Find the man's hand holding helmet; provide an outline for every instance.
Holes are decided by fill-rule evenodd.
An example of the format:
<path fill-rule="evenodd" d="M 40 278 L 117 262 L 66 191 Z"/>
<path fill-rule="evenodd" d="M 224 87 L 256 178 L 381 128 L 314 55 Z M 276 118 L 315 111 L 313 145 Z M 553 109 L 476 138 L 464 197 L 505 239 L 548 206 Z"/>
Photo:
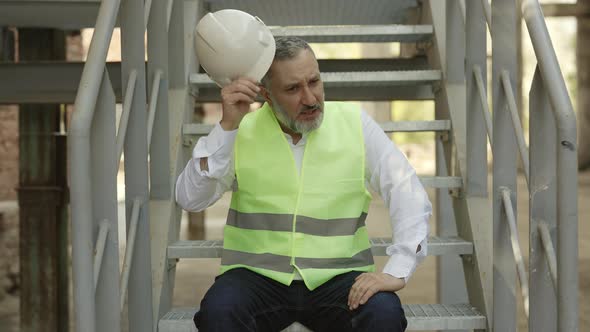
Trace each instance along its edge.
<path fill-rule="evenodd" d="M 223 87 L 221 91 L 223 114 L 220 124 L 224 130 L 228 131 L 237 129 L 242 119 L 250 110 L 250 105 L 255 102 L 256 97 L 260 91 L 260 88 L 255 80 L 246 77 L 242 77 L 232 81 L 231 83 Z"/>

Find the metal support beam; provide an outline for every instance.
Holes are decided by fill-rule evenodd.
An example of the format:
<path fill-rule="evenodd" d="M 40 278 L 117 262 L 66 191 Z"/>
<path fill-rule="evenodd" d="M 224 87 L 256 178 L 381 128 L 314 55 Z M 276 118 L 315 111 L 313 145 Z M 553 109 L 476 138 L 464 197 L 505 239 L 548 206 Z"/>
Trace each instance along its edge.
<path fill-rule="evenodd" d="M 465 87 L 465 73 L 466 39 L 464 14 L 460 0 L 452 0 L 444 2 L 443 6 L 445 33 L 442 37 L 445 43 L 446 58 L 446 69 L 443 85 L 451 86 L 464 91 Z M 468 302 L 463 265 L 460 258 L 449 256 L 438 257 L 438 300 L 444 304 Z M 457 220 L 452 204 L 453 200 L 448 190 L 438 189 L 437 194 L 437 228 L 439 236 L 457 236 L 457 226 L 468 220 Z M 461 175 L 463 179 L 467 179 L 464 174 L 453 168 L 458 162 L 453 165 L 452 158 L 453 142 L 465 142 L 464 131 L 457 130 L 451 139 L 445 139 L 439 134 L 436 138 L 436 171 L 438 176 L 446 176 L 454 173 Z M 453 125 L 465 129 L 466 113 L 466 99 L 461 100 L 454 103 L 455 109 L 444 109 L 449 105 L 438 99 L 435 111 L 437 119 L 450 119 L 454 112 Z M 457 146 L 457 149 L 462 149 L 466 146 Z M 465 97 L 464 92 L 461 97 Z M 465 187 L 468 182 L 464 182 Z"/>
<path fill-rule="evenodd" d="M 129 284 L 128 299 L 129 331 L 153 331 L 153 323 L 152 288 L 150 233 L 149 214 L 147 201 L 149 196 L 147 133 L 146 87 L 145 54 L 145 29 L 143 0 L 124 0 L 121 4 L 120 15 L 121 33 L 122 69 L 123 86 L 125 87 L 132 71 L 137 71 L 137 78 L 130 108 L 129 126 L 126 135 L 124 147 L 125 159 L 125 186 L 127 231 L 131 228 L 132 214 L 134 202 L 137 198 L 142 202 L 137 225 L 137 233 L 129 278 L 134 281 Z"/>
<path fill-rule="evenodd" d="M 550 270 L 545 258 L 542 242 L 542 235 L 539 230 L 539 226 L 543 223 L 550 234 L 549 240 L 556 244 L 557 192 L 557 165 L 556 161 L 557 147 L 557 142 L 555 121 L 541 73 L 537 67 L 535 72 L 529 96 L 530 132 L 530 148 L 529 152 L 531 164 L 535 166 L 530 169 L 530 174 L 529 233 L 529 257 L 530 287 L 533 291 L 530 295 L 530 307 L 529 326 L 531 331 L 549 332 L 558 331 L 557 324 L 557 289 L 553 286 L 549 277 Z"/>
<path fill-rule="evenodd" d="M 516 39 L 517 19 L 516 15 L 517 7 L 517 0 L 493 0 L 492 5 L 492 18 L 493 78 L 492 82 L 493 96 L 493 152 L 494 156 L 493 181 L 493 262 L 494 295 L 493 300 L 493 329 L 499 331 L 515 331 L 517 325 L 516 308 L 516 271 L 510 238 L 510 230 L 506 214 L 504 212 L 500 187 L 506 187 L 516 196 L 516 173 L 517 169 L 516 158 L 517 152 L 515 136 L 513 132 L 511 116 L 508 110 L 508 101 L 502 87 L 501 73 L 505 70 L 510 73 L 511 87 L 515 86 L 517 67 Z M 517 212 L 514 199 L 511 207 L 515 215 Z"/>
<path fill-rule="evenodd" d="M 171 167 L 170 150 L 170 117 L 168 96 L 169 92 L 169 54 L 170 48 L 168 35 L 169 21 L 169 11 L 168 7 L 171 1 L 158 0 L 152 2 L 152 7 L 147 23 L 147 51 L 149 60 L 147 70 L 148 86 L 150 105 L 150 115 L 148 125 L 148 143 L 150 178 L 150 203 L 148 207 L 150 212 L 151 257 L 152 267 L 152 295 L 153 325 L 157 326 L 158 321 L 170 308 L 172 301 L 172 289 L 173 281 L 167 268 L 158 268 L 165 260 L 165 241 L 169 241 L 170 234 L 166 232 L 170 229 L 171 222 L 170 206 L 174 206 L 173 184 L 171 175 L 173 171 Z M 152 202 L 156 199 L 162 200 L 167 208 L 163 208 L 157 213 L 153 213 Z M 167 230 L 160 233 L 160 229 Z M 171 228 L 177 233 L 176 228 Z"/>
<path fill-rule="evenodd" d="M 59 1 L 41 0 L 0 0 L 0 25 L 33 28 L 54 28 L 68 30 L 75 30 L 93 27 L 96 22 L 99 9 L 101 3 L 100 0 L 63 0 Z"/>
<path fill-rule="evenodd" d="M 84 65 L 84 62 L 66 62 L 62 61 L 44 62 L 27 61 L 19 63 L 0 63 L 0 104 L 31 103 L 73 103 L 75 100 Z M 105 65 L 112 83 L 117 102 L 122 102 L 121 71 L 120 62 L 112 62 Z"/>
<path fill-rule="evenodd" d="M 18 190 L 20 219 L 19 241 L 20 245 L 20 325 L 21 331 L 28 332 L 44 330 L 67 331 L 69 325 L 68 302 L 69 297 L 68 258 L 68 243 L 66 159 L 66 135 L 60 132 L 61 112 L 61 105 L 47 104 L 45 105 L 20 105 L 19 122 L 19 186 Z M 19 52 L 21 60 L 48 60 L 65 58 L 65 36 L 64 31 L 31 29 L 20 29 L 19 34 Z"/>
<path fill-rule="evenodd" d="M 483 7 L 476 1 L 466 1 L 466 57 L 465 71 L 467 103 L 467 182 L 466 191 L 469 195 L 487 197 L 487 184 L 488 180 L 487 163 L 486 114 L 489 116 L 487 101 L 487 41 L 486 24 Z"/>
<path fill-rule="evenodd" d="M 115 198 L 117 194 L 117 177 L 118 165 L 116 161 L 115 137 L 116 129 L 116 107 L 115 98 L 108 73 L 104 70 L 90 132 L 91 167 L 90 174 L 85 175 L 91 179 L 92 197 L 92 213 L 92 230 L 94 243 L 99 241 L 101 227 L 107 227 L 108 229 L 100 271 L 94 270 L 96 289 L 94 293 L 96 305 L 96 331 L 112 331 L 116 332 L 121 330 L 121 316 L 118 307 L 120 294 L 119 279 L 119 248 L 118 225 L 118 206 Z M 88 328 L 88 322 L 80 322 L 76 329 L 81 330 Z M 95 253 L 95 263 L 97 258 L 98 253 Z"/>

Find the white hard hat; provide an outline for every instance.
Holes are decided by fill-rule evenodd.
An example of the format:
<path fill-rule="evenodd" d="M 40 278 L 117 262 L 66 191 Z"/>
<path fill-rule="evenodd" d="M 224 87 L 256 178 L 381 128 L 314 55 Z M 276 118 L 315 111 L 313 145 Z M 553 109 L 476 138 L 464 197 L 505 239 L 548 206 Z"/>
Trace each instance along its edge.
<path fill-rule="evenodd" d="M 232 80 L 241 76 L 247 77 L 260 81 L 272 64 L 275 52 L 275 41 L 270 30 L 260 19 L 242 11 L 230 9 L 226 9 L 205 15 L 197 25 L 195 36 L 196 55 L 200 64 L 212 79 L 221 87 L 229 84 Z"/>

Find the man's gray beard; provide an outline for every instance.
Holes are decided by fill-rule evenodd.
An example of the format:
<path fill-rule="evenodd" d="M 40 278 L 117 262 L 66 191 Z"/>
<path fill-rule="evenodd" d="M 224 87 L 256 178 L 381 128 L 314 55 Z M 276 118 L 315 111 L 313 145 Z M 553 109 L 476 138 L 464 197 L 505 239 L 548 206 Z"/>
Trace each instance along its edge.
<path fill-rule="evenodd" d="M 279 122 L 284 126 L 297 133 L 301 134 L 305 134 L 310 132 L 320 127 L 323 119 L 323 106 L 317 118 L 311 121 L 298 121 L 289 117 L 287 113 L 283 109 L 272 97 L 273 109 L 276 116 Z"/>

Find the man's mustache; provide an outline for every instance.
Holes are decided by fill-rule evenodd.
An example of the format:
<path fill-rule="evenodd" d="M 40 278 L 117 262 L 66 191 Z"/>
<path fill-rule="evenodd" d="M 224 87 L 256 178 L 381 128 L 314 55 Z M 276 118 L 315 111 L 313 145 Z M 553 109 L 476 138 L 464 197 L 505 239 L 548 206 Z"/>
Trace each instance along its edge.
<path fill-rule="evenodd" d="M 305 105 L 301 108 L 300 112 L 311 111 L 316 110 L 320 110 L 321 108 L 321 104 L 317 103 L 319 104 L 309 105 Z"/>

